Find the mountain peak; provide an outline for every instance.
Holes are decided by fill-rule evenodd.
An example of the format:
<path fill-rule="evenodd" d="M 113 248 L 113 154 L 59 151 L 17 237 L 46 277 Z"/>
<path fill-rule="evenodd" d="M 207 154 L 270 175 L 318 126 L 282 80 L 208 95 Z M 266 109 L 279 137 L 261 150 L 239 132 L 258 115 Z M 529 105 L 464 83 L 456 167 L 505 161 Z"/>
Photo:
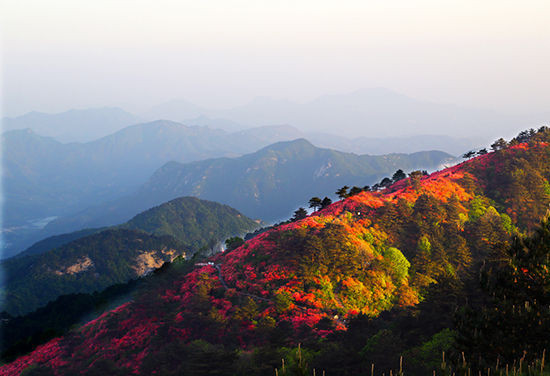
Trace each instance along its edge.
<path fill-rule="evenodd" d="M 282 150 L 306 148 L 309 149 L 315 148 L 316 147 L 307 140 L 308 139 L 302 138 L 292 140 L 288 141 L 281 141 L 270 145 L 259 151 L 264 150 Z"/>
<path fill-rule="evenodd" d="M 126 128 L 125 129 L 134 127 L 139 128 L 139 127 L 146 128 L 172 127 L 189 128 L 189 127 L 179 122 L 173 121 L 174 120 L 162 119 L 158 119 L 152 121 L 136 124 Z"/>

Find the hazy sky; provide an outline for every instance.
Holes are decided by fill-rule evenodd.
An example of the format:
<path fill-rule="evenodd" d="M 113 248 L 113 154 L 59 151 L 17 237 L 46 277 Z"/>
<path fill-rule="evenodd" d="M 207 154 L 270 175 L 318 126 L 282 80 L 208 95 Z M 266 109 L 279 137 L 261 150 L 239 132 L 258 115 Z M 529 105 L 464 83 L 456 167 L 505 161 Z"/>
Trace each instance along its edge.
<path fill-rule="evenodd" d="M 121 0 L 3 0 L 0 11 L 2 28 L 2 90 L 4 115 L 13 116 L 32 110 L 51 112 L 77 107 L 116 105 L 135 111 L 175 98 L 182 98 L 204 106 L 226 107 L 243 103 L 259 95 L 305 101 L 322 94 L 344 93 L 361 88 L 384 87 L 421 99 L 516 112 L 546 112 L 550 108 L 550 0 L 463 0 L 457 1 L 435 0 L 323 1 L 249 0 L 157 1 Z"/>

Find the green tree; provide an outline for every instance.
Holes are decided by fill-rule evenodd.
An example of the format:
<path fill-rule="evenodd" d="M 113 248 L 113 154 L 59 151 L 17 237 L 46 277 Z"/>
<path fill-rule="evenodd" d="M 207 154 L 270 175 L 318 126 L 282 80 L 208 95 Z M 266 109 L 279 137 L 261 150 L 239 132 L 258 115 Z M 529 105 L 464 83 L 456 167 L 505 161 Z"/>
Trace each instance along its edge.
<path fill-rule="evenodd" d="M 226 239 L 225 243 L 226 247 L 226 250 L 229 251 L 233 250 L 239 247 L 244 244 L 244 239 L 243 239 L 239 237 L 233 237 Z"/>
<path fill-rule="evenodd" d="M 295 221 L 303 219 L 307 217 L 307 213 L 308 214 L 306 209 L 302 207 L 300 207 L 294 212 L 294 216 L 292 217 L 292 221 Z"/>
<path fill-rule="evenodd" d="M 340 199 L 344 199 L 344 198 L 348 197 L 348 191 L 349 187 L 346 185 L 342 187 L 335 192 L 338 196 Z"/>
<path fill-rule="evenodd" d="M 487 154 L 488 152 L 486 148 L 484 148 L 480 149 L 477 153 L 478 156 L 479 154 L 479 156 Z"/>
<path fill-rule="evenodd" d="M 396 182 L 406 178 L 407 177 L 406 175 L 402 169 L 399 169 L 393 174 L 392 179 L 395 183 Z"/>
<path fill-rule="evenodd" d="M 506 252 L 506 256 L 499 259 L 493 259 L 483 272 L 481 281 L 487 298 L 479 305 L 471 305 L 462 311 L 457 321 L 459 346 L 469 353 L 471 359 L 483 359 L 491 362 L 499 356 L 509 363 L 525 355 L 530 359 L 540 356 L 544 350 L 550 347 L 550 337 L 541 334 L 550 332 L 550 251 L 550 222 L 547 217 L 530 237 L 516 236 Z"/>
<path fill-rule="evenodd" d="M 202 340 L 196 340 L 186 345 L 184 357 L 181 361 L 182 372 L 176 374 L 181 375 L 199 376 L 216 375 L 225 376 L 234 375 L 233 369 L 237 354 L 233 351 L 227 350 L 221 345 L 215 345 Z"/>
<path fill-rule="evenodd" d="M 273 299 L 275 308 L 279 314 L 287 311 L 291 306 L 292 304 L 292 300 L 289 293 L 288 293 L 284 291 L 283 292 L 279 292 L 275 294 L 274 299 Z"/>
<path fill-rule="evenodd" d="M 309 207 L 316 211 L 322 206 L 322 200 L 318 197 L 312 197 L 309 201 Z"/>
<path fill-rule="evenodd" d="M 307 276 L 312 276 L 317 272 L 321 274 L 327 274 L 330 276 L 339 276 L 346 275 L 352 271 L 360 267 L 361 264 L 357 248 L 349 241 L 349 234 L 343 226 L 338 224 L 328 224 L 316 234 L 306 236 L 301 248 L 296 250 L 299 257 L 298 264 L 303 274 Z"/>
<path fill-rule="evenodd" d="M 41 365 L 33 364 L 22 371 L 20 375 L 23 376 L 54 376 L 55 372 L 49 367 L 45 365 Z"/>
<path fill-rule="evenodd" d="M 258 305 L 251 297 L 246 297 L 245 303 L 236 308 L 235 315 L 235 319 L 243 321 L 248 321 L 253 322 L 257 318 L 259 314 Z"/>
<path fill-rule="evenodd" d="M 501 150 L 507 147 L 507 142 L 502 138 L 500 138 L 494 142 L 491 146 L 491 148 L 495 151 Z"/>
<path fill-rule="evenodd" d="M 360 193 L 364 190 L 362 188 L 355 186 L 354 186 L 350 189 L 349 194 L 349 196 L 352 196 Z"/>
<path fill-rule="evenodd" d="M 390 270 L 396 280 L 396 282 L 401 283 L 408 275 L 408 270 L 411 265 L 409 261 L 405 257 L 399 249 L 392 247 L 388 247 L 383 253 L 384 260 L 387 264 L 388 270 Z"/>
<path fill-rule="evenodd" d="M 327 207 L 332 204 L 332 200 L 330 198 L 326 197 L 325 196 L 321 203 L 321 208 L 323 209 Z"/>
<path fill-rule="evenodd" d="M 129 375 L 132 373 L 127 369 L 118 367 L 114 361 L 110 359 L 97 359 L 93 364 L 83 375 L 90 376 L 101 376 L 105 375 L 122 376 Z"/>
<path fill-rule="evenodd" d="M 526 130 L 522 131 L 515 137 L 513 141 L 514 141 L 517 143 L 521 143 L 528 142 L 535 133 L 534 129 L 529 129 L 531 130 Z"/>
<path fill-rule="evenodd" d="M 386 177 L 384 178 L 383 178 L 379 184 L 382 187 L 387 187 L 391 185 L 392 184 L 392 180 L 390 178 Z"/>

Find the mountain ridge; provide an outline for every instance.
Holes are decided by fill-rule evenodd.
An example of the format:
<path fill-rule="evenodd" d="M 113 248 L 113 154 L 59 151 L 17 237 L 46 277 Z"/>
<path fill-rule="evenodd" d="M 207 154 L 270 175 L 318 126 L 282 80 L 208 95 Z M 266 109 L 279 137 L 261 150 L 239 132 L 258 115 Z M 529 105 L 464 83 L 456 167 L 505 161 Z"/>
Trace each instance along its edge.
<path fill-rule="evenodd" d="M 273 124 L 291 124 L 297 126 L 304 131 L 328 131 L 337 125 L 346 134 L 359 137 L 374 133 L 389 137 L 407 134 L 411 128 L 420 133 L 438 133 L 441 124 L 447 124 L 454 137 L 465 137 L 464 129 L 468 129 L 470 134 L 482 124 L 491 131 L 483 133 L 482 138 L 491 138 L 500 132 L 514 132 L 518 130 L 517 124 L 521 124 L 520 128 L 532 126 L 545 120 L 544 114 L 529 116 L 502 114 L 486 109 L 482 109 L 417 99 L 386 88 L 379 87 L 362 89 L 342 94 L 321 95 L 305 102 L 298 102 L 268 97 L 257 97 L 244 104 L 225 109 L 207 109 L 203 108 L 199 111 L 202 115 L 226 119 L 249 127 Z M 177 101 L 172 101 L 173 105 L 165 112 L 180 119 L 184 119 L 198 116 L 196 112 L 179 112 Z M 187 101 L 182 101 L 185 109 Z"/>
<path fill-rule="evenodd" d="M 102 136 L 106 133 L 111 133 L 139 121 L 138 117 L 117 107 L 102 107 L 100 108 L 78 109 L 72 109 L 59 113 L 47 113 L 35 111 L 16 117 L 5 117 L 1 119 L 3 130 L 9 130 L 30 128 L 39 134 L 52 137 L 64 142 L 84 142 L 92 140 Z"/>
<path fill-rule="evenodd" d="M 283 141 L 237 158 L 217 158 L 183 164 L 175 162 L 170 162 L 159 168 L 135 194 L 109 204 L 92 208 L 78 215 L 54 220 L 46 226 L 46 230 L 54 232 L 56 228 L 65 228 L 70 223 L 74 229 L 86 227 L 98 227 L 106 225 L 104 213 L 108 212 L 111 220 L 121 222 L 133 215 L 136 211 L 179 196 L 190 195 L 227 204 L 237 209 L 250 217 L 267 221 L 287 218 L 297 206 L 308 200 L 310 195 L 336 191 L 338 187 L 348 183 L 361 186 L 372 183 L 385 175 L 391 174 L 399 168 L 409 169 L 416 168 L 435 168 L 452 156 L 442 152 L 422 152 L 410 155 L 397 154 L 390 156 L 359 156 L 316 147 L 306 140 L 296 141 Z M 321 170 L 325 171 L 322 177 L 314 175 Z M 219 187 L 229 187 L 228 191 Z M 141 205 L 138 210 L 136 203 Z M 329 170 L 323 170 L 329 165 Z"/>

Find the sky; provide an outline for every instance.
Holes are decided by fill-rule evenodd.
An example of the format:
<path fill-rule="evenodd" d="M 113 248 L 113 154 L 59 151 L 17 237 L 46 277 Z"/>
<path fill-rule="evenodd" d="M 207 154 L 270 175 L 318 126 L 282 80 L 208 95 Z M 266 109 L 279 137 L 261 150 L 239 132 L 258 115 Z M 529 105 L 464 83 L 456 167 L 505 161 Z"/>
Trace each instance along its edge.
<path fill-rule="evenodd" d="M 29 111 L 59 112 L 72 108 L 119 106 L 134 112 L 144 111 L 153 105 L 174 99 L 184 99 L 205 107 L 225 108 L 246 103 L 259 95 L 304 102 L 323 94 L 347 93 L 361 88 L 384 87 L 419 99 L 516 113 L 549 112 L 550 97 L 550 0 L 391 0 L 334 1 L 318 0 L 214 0 L 194 1 L 86 0 L 4 0 L 0 6 L 2 87 L 2 108 L 4 116 L 16 116 Z"/>

